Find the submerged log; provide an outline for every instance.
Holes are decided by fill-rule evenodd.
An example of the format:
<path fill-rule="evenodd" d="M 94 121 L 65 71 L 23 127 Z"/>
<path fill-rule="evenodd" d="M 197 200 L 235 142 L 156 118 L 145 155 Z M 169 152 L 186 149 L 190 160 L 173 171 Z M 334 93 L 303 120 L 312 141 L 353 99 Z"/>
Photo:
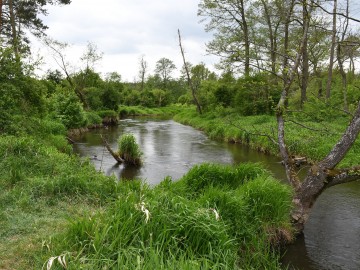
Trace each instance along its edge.
<path fill-rule="evenodd" d="M 113 151 L 110 146 L 106 139 L 101 135 L 100 136 L 105 146 L 109 152 L 118 163 L 123 163 L 124 161 L 120 156 L 120 155 Z"/>

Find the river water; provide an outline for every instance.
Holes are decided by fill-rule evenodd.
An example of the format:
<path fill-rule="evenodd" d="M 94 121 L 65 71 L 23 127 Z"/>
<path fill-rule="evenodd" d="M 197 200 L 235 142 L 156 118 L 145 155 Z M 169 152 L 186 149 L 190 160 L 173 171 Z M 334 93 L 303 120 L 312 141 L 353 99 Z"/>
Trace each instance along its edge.
<path fill-rule="evenodd" d="M 237 164 L 241 162 L 260 162 L 272 172 L 276 178 L 285 181 L 285 172 L 278 158 L 260 153 L 243 146 L 210 140 L 201 132 L 190 127 L 182 125 L 171 120 L 152 120 L 140 118 L 121 120 L 119 126 L 106 129 L 93 130 L 85 134 L 77 140 L 74 149 L 80 156 L 89 157 L 97 169 L 108 175 L 114 174 L 117 178 L 133 179 L 138 178 L 143 179 L 151 185 L 157 184 L 167 176 L 171 176 L 176 181 L 193 166 L 205 162 L 213 162 L 227 164 Z M 360 270 L 360 181 L 333 187 L 325 191 L 318 199 L 313 209 L 309 220 L 305 227 L 304 234 L 293 244 L 288 247 L 283 258 L 283 263 L 291 269 L 318 270 L 333 269 Z M 118 165 L 102 144 L 101 135 L 105 136 L 113 149 L 117 149 L 117 140 L 123 133 L 133 133 L 143 153 L 143 165 L 138 167 L 123 165 Z"/>

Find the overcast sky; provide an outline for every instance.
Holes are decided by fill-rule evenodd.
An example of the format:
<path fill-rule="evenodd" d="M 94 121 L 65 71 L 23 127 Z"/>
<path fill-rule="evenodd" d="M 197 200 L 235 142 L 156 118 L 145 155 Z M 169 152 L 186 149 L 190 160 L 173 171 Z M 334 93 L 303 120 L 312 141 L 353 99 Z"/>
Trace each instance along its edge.
<path fill-rule="evenodd" d="M 139 61 L 142 55 L 148 64 L 148 75 L 154 72 L 156 61 L 163 57 L 168 58 L 174 62 L 178 69 L 176 77 L 182 66 L 182 60 L 178 43 L 177 28 L 181 31 L 183 45 L 186 52 L 186 60 L 194 64 L 205 62 L 208 67 L 213 70 L 212 66 L 218 61 L 215 57 L 207 55 L 205 43 L 211 40 L 211 34 L 205 32 L 203 23 L 199 22 L 201 18 L 197 16 L 197 12 L 199 0 L 90 0 L 73 0 L 71 4 L 66 6 L 49 6 L 48 11 L 49 15 L 42 19 L 49 28 L 47 34 L 54 39 L 71 44 L 71 49 L 65 53 L 67 58 L 74 66 L 78 65 L 79 58 L 85 52 L 87 41 L 97 44 L 98 50 L 104 53 L 102 61 L 96 66 L 96 70 L 103 74 L 114 71 L 120 73 L 124 81 L 131 81 L 137 80 L 139 69 Z M 49 67 L 53 69 L 57 66 L 51 57 L 47 56 L 44 61 L 48 63 L 41 68 L 46 71 Z M 46 50 L 42 48 L 39 53 L 46 55 Z M 42 47 L 37 43 L 35 47 Z"/>

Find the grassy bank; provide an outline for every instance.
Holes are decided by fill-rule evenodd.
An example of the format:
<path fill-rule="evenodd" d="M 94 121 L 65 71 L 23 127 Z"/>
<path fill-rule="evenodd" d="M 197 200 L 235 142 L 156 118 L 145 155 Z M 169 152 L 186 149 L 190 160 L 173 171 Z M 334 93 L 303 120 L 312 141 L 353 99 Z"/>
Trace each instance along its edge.
<path fill-rule="evenodd" d="M 72 222 L 65 233 L 53 238 L 51 247 L 40 255 L 44 260 L 49 257 L 63 255 L 67 262 L 68 269 L 274 269 L 279 269 L 278 254 L 274 248 L 280 242 L 291 237 L 291 233 L 288 214 L 291 204 L 289 188 L 272 179 L 267 172 L 256 164 L 242 164 L 235 168 L 209 164 L 205 164 L 194 168 L 179 181 L 175 183 L 168 178 L 155 188 L 150 188 L 140 182 L 124 182 L 119 184 L 117 198 L 103 210 Z"/>
<path fill-rule="evenodd" d="M 171 117 L 176 114 L 182 111 L 186 106 L 179 105 L 177 104 L 176 104 L 164 107 L 149 108 L 141 106 L 127 106 L 121 105 L 118 110 L 119 114 L 120 117 L 139 116 L 158 116 Z"/>
<path fill-rule="evenodd" d="M 0 136 L 0 176 L 0 269 L 40 269 L 36 255 L 51 244 L 51 239 L 55 234 L 64 230 L 68 225 L 70 220 L 83 216 L 86 212 L 99 211 L 105 203 L 116 195 L 116 186 L 114 180 L 95 171 L 94 167 L 87 161 L 82 161 L 76 157 L 69 154 L 71 150 L 63 135 L 55 134 L 48 134 L 44 137 L 32 136 Z"/>
<path fill-rule="evenodd" d="M 278 146 L 272 142 L 269 137 L 276 141 L 277 131 L 276 117 L 270 115 L 248 116 L 241 116 L 232 110 L 221 109 L 199 115 L 194 108 L 188 108 L 175 115 L 174 120 L 184 124 L 192 126 L 205 132 L 210 138 L 220 140 L 245 144 L 260 151 L 278 155 Z M 338 117 L 323 121 L 316 121 L 304 119 L 298 123 L 287 121 L 286 132 L 286 138 L 289 149 L 294 155 L 305 156 L 311 161 L 321 160 L 332 148 L 341 136 L 347 125 L 349 118 Z M 358 139 L 345 158 L 339 166 L 352 166 L 360 163 L 360 139 Z"/>
<path fill-rule="evenodd" d="M 118 183 L 112 178 L 95 171 L 89 160 L 83 160 L 71 154 L 71 149 L 64 138 L 65 129 L 57 123 L 39 120 L 34 130 L 29 129 L 15 136 L 7 135 L 0 136 L 0 189 L 0 269 L 46 269 L 50 258 L 55 258 L 51 269 L 64 269 L 58 260 L 59 256 L 66 261 L 67 269 L 254 269 L 279 269 L 279 257 L 275 247 L 281 242 L 292 237 L 288 215 L 291 205 L 289 188 L 272 179 L 269 173 L 256 164 L 244 164 L 234 167 L 206 164 L 195 167 L 179 181 L 174 183 L 167 178 L 158 186 L 151 188 L 139 181 Z"/>

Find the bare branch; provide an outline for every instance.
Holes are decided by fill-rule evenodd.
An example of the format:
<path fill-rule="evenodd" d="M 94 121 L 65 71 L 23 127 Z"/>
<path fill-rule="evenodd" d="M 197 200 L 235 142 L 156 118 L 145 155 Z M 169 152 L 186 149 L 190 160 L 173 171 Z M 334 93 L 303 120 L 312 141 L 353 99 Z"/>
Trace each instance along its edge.
<path fill-rule="evenodd" d="M 358 22 L 360 23 L 360 20 L 357 19 L 353 17 L 347 16 L 346 14 L 338 12 L 331 12 L 327 10 L 315 1 L 313 0 L 311 0 L 311 3 L 315 6 L 319 8 L 326 13 L 330 15 L 338 15 L 353 21 Z"/>
<path fill-rule="evenodd" d="M 358 165 L 353 167 L 339 170 L 329 170 L 327 174 L 331 176 L 327 177 L 330 179 L 328 185 L 327 183 L 326 188 L 340 184 L 347 183 L 355 181 L 360 180 L 360 165 Z"/>

